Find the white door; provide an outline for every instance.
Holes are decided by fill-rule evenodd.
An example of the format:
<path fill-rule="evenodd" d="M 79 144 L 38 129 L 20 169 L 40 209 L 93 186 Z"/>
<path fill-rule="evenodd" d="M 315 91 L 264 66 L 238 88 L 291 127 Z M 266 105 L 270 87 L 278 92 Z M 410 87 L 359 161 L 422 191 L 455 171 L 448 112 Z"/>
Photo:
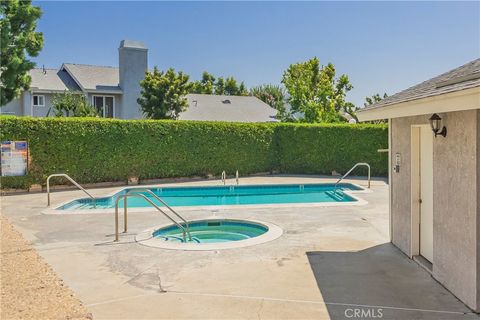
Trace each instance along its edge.
<path fill-rule="evenodd" d="M 419 187 L 420 195 L 420 244 L 419 249 L 420 253 L 423 257 L 433 263 L 433 134 L 429 126 L 422 126 L 420 130 L 420 189 Z"/>

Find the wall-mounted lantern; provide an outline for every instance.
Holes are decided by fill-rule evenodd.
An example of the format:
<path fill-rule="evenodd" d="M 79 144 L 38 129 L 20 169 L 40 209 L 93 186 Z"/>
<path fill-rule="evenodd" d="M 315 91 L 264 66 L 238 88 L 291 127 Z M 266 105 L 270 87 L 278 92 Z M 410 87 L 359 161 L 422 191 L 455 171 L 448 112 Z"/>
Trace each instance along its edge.
<path fill-rule="evenodd" d="M 442 119 L 439 115 L 435 113 L 429 119 L 432 130 L 434 132 L 435 136 L 440 135 L 444 137 L 446 137 L 447 133 L 447 129 L 444 125 L 440 130 L 441 125 L 441 121 Z"/>

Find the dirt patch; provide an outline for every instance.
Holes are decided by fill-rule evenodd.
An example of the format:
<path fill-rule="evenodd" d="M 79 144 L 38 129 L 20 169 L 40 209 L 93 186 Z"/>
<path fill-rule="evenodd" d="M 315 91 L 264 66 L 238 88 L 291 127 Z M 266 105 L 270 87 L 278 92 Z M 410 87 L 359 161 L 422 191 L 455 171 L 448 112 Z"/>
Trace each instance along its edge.
<path fill-rule="evenodd" d="M 45 262 L 22 236 L 8 221 L 5 217 L 0 217 L 0 263 L 1 267 L 0 280 L 1 295 L 0 308 L 0 319 L 92 319 L 91 315 L 78 299 L 74 296 L 72 292 Z"/>

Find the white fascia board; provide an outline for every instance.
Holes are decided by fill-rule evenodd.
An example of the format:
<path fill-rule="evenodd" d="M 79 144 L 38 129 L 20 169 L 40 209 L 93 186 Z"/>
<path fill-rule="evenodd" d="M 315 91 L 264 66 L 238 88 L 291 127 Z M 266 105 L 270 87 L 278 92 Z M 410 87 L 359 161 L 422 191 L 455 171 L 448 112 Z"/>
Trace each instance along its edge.
<path fill-rule="evenodd" d="M 475 87 L 467 89 L 448 93 L 429 97 L 390 105 L 383 107 L 375 108 L 356 112 L 359 121 L 368 121 L 412 116 L 428 114 L 450 112 L 476 109 L 480 109 L 480 87 Z"/>
<path fill-rule="evenodd" d="M 123 91 L 107 90 L 85 90 L 85 93 L 96 95 L 95 94 L 103 95 L 102 94 L 118 95 L 122 95 L 123 93 Z"/>

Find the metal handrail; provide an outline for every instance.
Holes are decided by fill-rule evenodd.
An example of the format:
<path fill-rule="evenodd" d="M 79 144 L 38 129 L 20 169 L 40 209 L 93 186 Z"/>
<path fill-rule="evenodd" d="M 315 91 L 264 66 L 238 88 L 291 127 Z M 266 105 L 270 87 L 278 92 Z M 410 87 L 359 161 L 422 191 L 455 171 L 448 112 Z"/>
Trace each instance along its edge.
<path fill-rule="evenodd" d="M 221 178 L 224 185 L 226 184 L 226 172 L 224 171 L 222 171 Z"/>
<path fill-rule="evenodd" d="M 64 177 L 66 178 L 78 188 L 88 195 L 94 202 L 94 208 L 96 208 L 96 198 L 94 197 L 88 192 L 72 178 L 66 174 L 62 174 L 51 174 L 47 179 L 47 206 L 50 206 L 50 179 L 53 177 Z"/>
<path fill-rule="evenodd" d="M 239 173 L 237 169 L 236 174 L 236 184 L 239 185 Z"/>
<path fill-rule="evenodd" d="M 115 242 L 119 242 L 118 221 L 118 209 L 119 203 L 122 198 L 124 199 L 124 233 L 128 232 L 127 231 L 127 197 L 139 197 L 144 199 L 155 208 L 162 213 L 171 221 L 178 227 L 182 230 L 183 237 L 183 241 L 186 242 L 187 230 L 180 224 L 172 218 L 153 202 L 144 195 L 142 194 L 124 194 L 118 196 L 116 200 L 115 207 Z M 189 239 L 191 240 L 190 234 L 188 231 Z"/>
<path fill-rule="evenodd" d="M 334 189 L 336 189 L 338 184 L 346 177 L 358 166 L 366 166 L 368 169 L 368 188 L 370 188 L 371 184 L 370 179 L 371 181 L 370 169 L 370 165 L 367 163 L 357 163 L 345 174 L 340 178 L 339 178 L 335 184 Z"/>
<path fill-rule="evenodd" d="M 161 203 L 167 208 L 176 216 L 184 222 L 186 226 L 186 230 L 190 240 L 191 240 L 191 236 L 189 230 L 189 224 L 187 220 L 185 219 L 172 208 L 162 199 L 149 189 L 147 188 L 131 188 L 133 189 L 128 189 L 127 188 L 126 193 L 131 192 L 145 192 L 149 194 L 159 201 Z M 167 214 L 161 210 L 165 215 Z"/>

